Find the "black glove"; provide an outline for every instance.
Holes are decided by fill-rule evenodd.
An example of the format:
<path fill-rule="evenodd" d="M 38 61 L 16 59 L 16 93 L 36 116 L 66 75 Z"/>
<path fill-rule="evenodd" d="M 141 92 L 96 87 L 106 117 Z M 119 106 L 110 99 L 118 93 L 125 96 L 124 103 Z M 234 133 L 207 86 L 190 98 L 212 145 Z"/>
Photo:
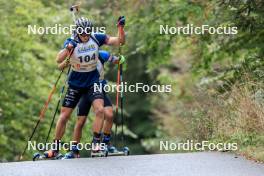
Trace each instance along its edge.
<path fill-rule="evenodd" d="M 120 26 L 124 27 L 125 25 L 125 16 L 120 16 L 118 19 L 117 26 L 119 27 Z"/>

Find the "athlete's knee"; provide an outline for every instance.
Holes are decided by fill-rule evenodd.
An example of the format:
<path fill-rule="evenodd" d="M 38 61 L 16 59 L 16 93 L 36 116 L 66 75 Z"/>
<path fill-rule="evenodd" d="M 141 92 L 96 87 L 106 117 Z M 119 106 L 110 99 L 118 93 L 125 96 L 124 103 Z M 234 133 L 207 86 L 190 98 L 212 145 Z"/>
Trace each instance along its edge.
<path fill-rule="evenodd" d="M 100 105 L 94 108 L 96 116 L 100 116 L 100 117 L 104 115 L 104 109 L 103 105 Z"/>
<path fill-rule="evenodd" d="M 107 110 L 104 112 L 104 115 L 105 119 L 109 121 L 113 121 L 113 111 Z"/>
<path fill-rule="evenodd" d="M 61 114 L 59 118 L 60 122 L 64 124 L 66 124 L 69 118 L 67 115 L 63 114 Z"/>
<path fill-rule="evenodd" d="M 67 109 L 62 108 L 61 110 L 60 117 L 59 118 L 61 123 L 67 123 L 67 122 L 70 117 L 71 113 L 72 112 Z"/>

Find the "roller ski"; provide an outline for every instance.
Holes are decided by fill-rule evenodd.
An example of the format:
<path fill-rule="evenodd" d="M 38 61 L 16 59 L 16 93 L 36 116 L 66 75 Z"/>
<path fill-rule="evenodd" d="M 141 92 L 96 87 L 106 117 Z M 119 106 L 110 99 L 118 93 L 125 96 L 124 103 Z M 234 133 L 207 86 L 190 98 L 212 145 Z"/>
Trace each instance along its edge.
<path fill-rule="evenodd" d="M 112 145 L 110 139 L 111 141 L 111 135 L 103 135 L 103 141 L 101 142 L 105 143 L 107 151 L 108 151 L 108 156 L 123 156 L 121 155 L 128 156 L 130 153 L 130 151 L 128 147 L 125 147 L 120 150 L 119 150 L 114 146 Z"/>
<path fill-rule="evenodd" d="M 130 155 L 130 151 L 128 147 L 125 147 L 121 149 L 123 150 L 118 150 L 116 147 L 112 146 L 108 146 L 107 148 L 108 152 L 108 156 L 126 156 Z"/>
<path fill-rule="evenodd" d="M 63 158 L 64 156 L 63 154 L 55 152 L 55 151 L 50 150 L 45 152 L 44 152 L 42 156 L 40 153 L 36 153 L 34 154 L 32 159 L 33 161 L 44 160 L 59 160 Z"/>
<path fill-rule="evenodd" d="M 99 143 L 96 143 L 96 145 L 95 143 L 93 147 L 92 145 L 91 156 L 92 158 L 97 157 L 107 157 L 108 155 L 108 151 L 106 147 L 102 147 Z"/>

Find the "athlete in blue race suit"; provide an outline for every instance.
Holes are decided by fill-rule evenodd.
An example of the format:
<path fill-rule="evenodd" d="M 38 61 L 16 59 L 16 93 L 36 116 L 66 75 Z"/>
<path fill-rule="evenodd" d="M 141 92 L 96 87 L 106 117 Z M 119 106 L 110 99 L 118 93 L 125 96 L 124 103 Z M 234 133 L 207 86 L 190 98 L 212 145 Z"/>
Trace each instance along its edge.
<path fill-rule="evenodd" d="M 86 18 L 82 17 L 75 21 L 76 29 L 73 34 L 71 38 L 67 39 L 64 43 L 64 48 L 58 54 L 56 60 L 59 65 L 59 68 L 63 68 L 68 66 L 69 64 L 72 66 L 72 70 L 69 76 L 68 81 L 69 86 L 64 99 L 63 102 L 59 118 L 56 124 L 55 136 L 54 141 L 57 145 L 56 150 L 50 150 L 43 153 L 47 158 L 56 157 L 59 152 L 60 141 L 63 136 L 65 131 L 66 125 L 74 109 L 78 103 L 81 97 L 86 96 L 93 107 L 96 116 L 93 125 L 93 143 L 99 147 L 100 139 L 100 134 L 102 126 L 104 119 L 104 97 L 103 92 L 95 91 L 93 87 L 95 83 L 99 83 L 99 73 L 97 69 L 97 65 L 99 54 L 99 48 L 103 45 L 111 45 L 118 46 L 125 43 L 125 34 L 124 32 L 125 18 L 122 16 L 118 18 L 117 26 L 119 27 L 118 33 L 118 37 L 113 37 L 100 33 L 92 33 L 92 22 Z M 70 56 L 69 60 L 65 59 Z"/>
<path fill-rule="evenodd" d="M 76 143 L 76 145 L 73 145 L 72 150 L 65 155 L 64 159 L 78 158 L 80 157 L 78 147 L 77 149 L 77 144 L 80 142 L 82 134 L 82 130 L 84 126 L 91 107 L 91 103 L 89 100 L 89 95 L 86 94 L 85 96 L 81 97 L 80 101 L 79 101 L 77 114 L 78 116 L 74 130 L 73 139 Z M 114 151 L 115 147 L 110 144 L 111 133 L 111 129 L 113 124 L 113 110 L 112 103 L 109 97 L 106 92 L 103 92 L 104 96 L 104 117 L 105 119 L 102 132 L 103 134 L 102 138 L 102 142 L 107 145 L 109 151 Z M 120 64 L 124 63 L 125 59 L 124 56 L 118 57 L 111 55 L 109 52 L 101 50 L 99 52 L 99 60 L 97 64 L 97 69 L 100 75 L 100 84 L 102 88 L 107 84 L 107 80 L 104 79 L 104 63 L 109 62 L 116 64 L 120 63 Z"/>

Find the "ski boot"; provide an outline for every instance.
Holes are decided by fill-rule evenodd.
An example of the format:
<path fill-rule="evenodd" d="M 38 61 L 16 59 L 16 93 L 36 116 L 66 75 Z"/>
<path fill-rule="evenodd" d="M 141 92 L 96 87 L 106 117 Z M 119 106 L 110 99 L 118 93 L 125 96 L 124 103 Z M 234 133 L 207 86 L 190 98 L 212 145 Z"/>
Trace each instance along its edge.
<path fill-rule="evenodd" d="M 62 159 L 62 160 L 67 159 L 81 158 L 80 157 L 80 155 L 75 153 L 76 152 L 70 151 L 66 153 Z"/>
<path fill-rule="evenodd" d="M 109 134 L 103 134 L 102 141 L 102 143 L 104 143 L 108 152 L 109 153 L 113 153 L 117 152 L 117 151 L 116 147 L 113 146 L 110 141 L 111 139 L 111 135 Z"/>
<path fill-rule="evenodd" d="M 55 160 L 60 159 L 64 156 L 58 152 L 57 152 L 53 150 L 47 150 L 49 151 L 45 151 L 42 156 L 40 153 L 35 153 L 33 156 L 33 161 L 40 160 Z"/>
<path fill-rule="evenodd" d="M 72 150 L 65 154 L 63 158 L 61 159 L 69 159 L 80 158 L 79 149 L 78 151 L 77 145 L 74 145 L 72 148 Z"/>

